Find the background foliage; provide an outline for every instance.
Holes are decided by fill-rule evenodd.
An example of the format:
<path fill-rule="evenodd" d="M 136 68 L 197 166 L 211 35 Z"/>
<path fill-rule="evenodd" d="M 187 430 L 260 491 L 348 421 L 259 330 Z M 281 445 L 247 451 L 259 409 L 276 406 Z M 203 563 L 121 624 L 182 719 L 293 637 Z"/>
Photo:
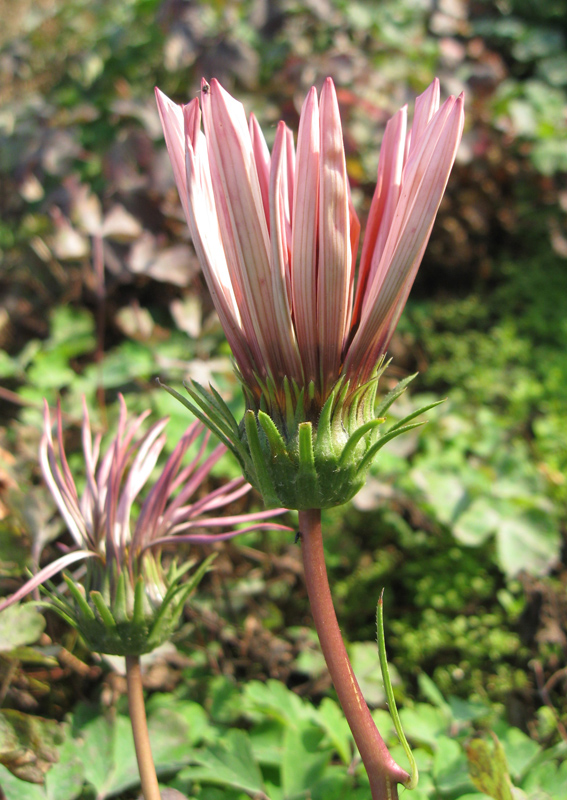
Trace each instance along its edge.
<path fill-rule="evenodd" d="M 296 131 L 301 100 L 309 86 L 331 74 L 338 87 L 354 201 L 363 220 L 372 198 L 381 134 L 388 117 L 439 74 L 444 94 L 466 91 L 467 125 L 463 144 L 422 268 L 390 351 L 394 359 L 385 386 L 418 369 L 419 377 L 395 414 L 447 395 L 423 431 L 387 446 L 353 505 L 325 513 L 328 560 L 339 615 L 361 683 L 385 734 L 393 743 L 375 654 L 374 600 L 386 586 L 386 635 L 404 726 L 416 750 L 422 778 L 414 798 L 472 799 L 521 797 L 561 800 L 567 792 L 567 588 L 565 507 L 567 500 L 567 129 L 567 5 L 564 0 L 487 2 L 467 0 L 305 1 L 71 0 L 3 0 L 0 39 L 0 254 L 0 584 L 5 594 L 15 590 L 25 568 L 49 559 L 60 526 L 36 468 L 41 398 L 62 398 L 73 468 L 80 470 L 78 426 L 83 393 L 101 429 L 115 423 L 117 392 L 124 392 L 131 412 L 150 406 L 159 414 L 170 413 L 170 447 L 188 423 L 186 412 L 153 384 L 156 375 L 177 386 L 186 375 L 214 384 L 239 404 L 228 351 L 200 275 L 176 194 L 152 96 L 154 83 L 180 102 L 195 96 L 201 76 L 216 77 L 258 115 L 270 140 L 281 116 Z M 188 609 L 177 642 L 149 659 L 146 680 L 156 761 L 164 784 L 194 799 L 368 797 L 368 792 L 311 630 L 298 549 L 292 537 L 249 535 L 220 549 L 215 568 Z M 137 787 L 119 664 L 94 657 L 57 620 L 26 607 L 0 617 L 0 785 L 7 799 L 136 797 Z M 227 458 L 213 480 L 235 474 Z"/>

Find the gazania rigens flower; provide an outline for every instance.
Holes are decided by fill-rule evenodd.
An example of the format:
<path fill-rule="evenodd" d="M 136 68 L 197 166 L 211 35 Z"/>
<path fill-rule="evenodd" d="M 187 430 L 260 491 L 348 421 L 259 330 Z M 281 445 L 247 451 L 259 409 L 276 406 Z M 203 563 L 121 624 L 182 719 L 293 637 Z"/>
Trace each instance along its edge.
<path fill-rule="evenodd" d="M 62 570 L 81 560 L 86 560 L 86 574 L 80 585 L 65 575 L 70 598 L 52 587 L 50 605 L 80 631 L 92 650 L 123 655 L 138 655 L 152 649 L 169 637 L 175 629 L 183 604 L 208 567 L 209 559 L 186 582 L 180 582 L 191 564 L 178 567 L 174 559 L 167 573 L 161 566 L 162 547 L 180 542 L 203 544 L 228 539 L 245 532 L 269 527 L 288 530 L 285 526 L 257 521 L 273 516 L 274 512 L 218 516 L 218 510 L 246 494 L 251 487 L 241 478 L 233 480 L 200 497 L 198 491 L 212 468 L 226 451 L 222 444 L 205 458 L 208 433 L 199 422 L 191 424 L 178 443 L 140 506 L 136 520 L 132 522 L 132 507 L 150 478 L 165 444 L 166 419 L 157 420 L 143 435 L 136 438 L 149 410 L 128 423 L 126 404 L 120 395 L 120 413 L 117 433 L 99 462 L 101 438 L 99 433 L 93 439 L 87 407 L 84 402 L 82 438 L 86 477 L 85 488 L 80 498 L 65 454 L 61 410 L 57 411 L 58 460 L 52 434 L 49 407 L 45 404 L 43 433 L 40 444 L 40 464 L 43 475 L 75 545 L 66 553 L 42 569 L 12 596 L 0 603 L 0 610 L 17 601 Z M 207 528 L 230 527 L 247 522 L 250 526 L 222 533 L 205 533 Z M 198 450 L 187 464 L 183 465 L 184 457 L 194 444 Z"/>
<path fill-rule="evenodd" d="M 247 123 L 243 107 L 215 81 L 203 82 L 201 98 L 179 107 L 157 90 L 158 107 L 181 201 L 209 289 L 234 355 L 250 411 L 244 433 L 235 436 L 233 422 L 197 384 L 188 387 L 193 403 L 240 459 L 247 476 L 272 504 L 280 501 L 300 509 L 304 500 L 280 492 L 281 477 L 270 473 L 270 463 L 283 453 L 297 473 L 309 438 L 314 452 L 304 453 L 302 485 L 306 485 L 308 460 L 317 457 L 317 440 L 328 432 L 315 429 L 322 417 L 330 425 L 335 453 L 370 459 L 379 443 L 374 411 L 377 376 L 426 247 L 462 135 L 463 97 L 449 97 L 441 107 L 437 79 L 416 101 L 412 130 L 407 132 L 407 110 L 403 108 L 388 122 L 380 154 L 377 185 L 371 208 L 356 281 L 355 276 L 360 226 L 351 204 L 339 111 L 333 81 L 327 78 L 319 101 L 314 88 L 309 92 L 301 112 L 296 152 L 291 131 L 280 121 L 271 156 L 255 117 Z M 312 473 L 308 493 L 320 507 L 344 501 L 354 494 L 351 475 L 329 492 L 321 488 L 322 453 Z M 259 447 L 263 453 L 264 487 L 253 451 Z M 300 446 L 300 425 L 309 423 L 310 427 Z M 336 464 L 327 464 L 336 478 Z M 265 411 L 273 425 L 259 414 Z"/>

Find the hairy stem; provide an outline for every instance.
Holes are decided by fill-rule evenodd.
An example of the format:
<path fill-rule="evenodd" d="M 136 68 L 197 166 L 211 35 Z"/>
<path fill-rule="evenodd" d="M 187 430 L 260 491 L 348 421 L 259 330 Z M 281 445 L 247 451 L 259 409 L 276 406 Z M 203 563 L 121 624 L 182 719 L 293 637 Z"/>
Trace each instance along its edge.
<path fill-rule="evenodd" d="M 339 628 L 330 591 L 324 557 L 320 510 L 299 511 L 299 520 L 302 543 L 302 552 L 306 584 L 312 612 L 321 647 L 338 696 L 369 778 L 373 800 L 398 800 L 397 783 L 409 783 L 410 776 L 394 761 L 376 727 L 352 669 Z"/>
<path fill-rule="evenodd" d="M 133 734 L 139 773 L 144 800 L 161 800 L 155 768 L 151 751 L 144 701 L 140 662 L 139 656 L 126 656 L 126 668 L 129 711 Z"/>

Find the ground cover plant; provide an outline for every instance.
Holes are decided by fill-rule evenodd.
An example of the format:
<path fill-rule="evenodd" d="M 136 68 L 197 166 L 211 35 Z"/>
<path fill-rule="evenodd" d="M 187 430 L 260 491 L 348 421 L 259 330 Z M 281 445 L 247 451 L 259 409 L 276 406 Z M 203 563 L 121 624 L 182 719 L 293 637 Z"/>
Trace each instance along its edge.
<path fill-rule="evenodd" d="M 86 396 L 96 430 L 110 430 L 117 418 L 119 391 L 134 414 L 151 406 L 158 416 L 170 414 L 170 451 L 190 422 L 187 413 L 153 383 L 156 376 L 176 387 L 186 378 L 215 382 L 238 419 L 243 410 L 224 341 L 182 219 L 152 100 L 154 83 L 181 102 L 197 91 L 201 76 L 216 77 L 258 115 L 269 139 L 281 115 L 296 133 L 301 100 L 311 84 L 331 74 L 337 86 L 355 205 L 368 213 L 383 127 L 388 117 L 439 75 L 445 94 L 466 90 L 469 117 L 462 147 L 429 249 L 389 352 L 394 358 L 381 390 L 420 370 L 396 413 L 400 418 L 445 396 L 448 400 L 429 415 L 427 430 L 386 446 L 354 503 L 323 512 L 327 560 L 337 612 L 361 688 L 397 761 L 406 765 L 387 715 L 375 644 L 375 602 L 385 586 L 386 643 L 402 722 L 422 775 L 413 797 L 470 798 L 524 796 L 562 799 L 566 789 L 566 623 L 565 518 L 567 450 L 565 418 L 567 288 L 565 227 L 565 4 L 474 4 L 368 3 L 278 4 L 126 2 L 118 5 L 46 2 L 20 5 L 1 34 L 0 190 L 1 316 L 0 550 L 2 593 L 9 594 L 22 584 L 23 571 L 58 556 L 55 539 L 61 532 L 49 494 L 40 482 L 37 460 L 43 396 L 53 407 L 61 394 L 70 466 L 80 465 L 81 397 Z M 314 638 L 294 533 L 259 533 L 199 550 L 199 559 L 216 551 L 215 565 L 184 612 L 183 624 L 172 646 L 155 653 L 145 675 L 150 728 L 160 782 L 187 797 L 370 797 Z M 1 647 L 0 787 L 7 798 L 137 797 L 139 790 L 120 663 L 91 655 L 78 636 L 54 616 L 25 607 L 2 612 Z M 207 490 L 239 474 L 228 457 L 215 467 Z M 260 508 L 259 498 L 240 502 L 234 513 Z"/>

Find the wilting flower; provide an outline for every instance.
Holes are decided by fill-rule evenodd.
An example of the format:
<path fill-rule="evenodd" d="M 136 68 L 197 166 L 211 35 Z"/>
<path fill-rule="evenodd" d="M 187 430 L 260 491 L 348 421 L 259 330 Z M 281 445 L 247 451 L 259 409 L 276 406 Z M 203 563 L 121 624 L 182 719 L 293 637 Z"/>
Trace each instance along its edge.
<path fill-rule="evenodd" d="M 351 481 L 356 473 L 359 486 L 363 476 L 353 462 L 350 476 L 337 472 L 337 457 L 367 465 L 385 437 L 378 437 L 375 406 L 377 376 L 425 250 L 462 135 L 463 97 L 449 97 L 441 107 L 437 80 L 416 100 L 413 127 L 407 132 L 407 109 L 403 108 L 388 122 L 380 154 L 377 185 L 371 207 L 356 282 L 355 277 L 360 226 L 351 203 L 339 111 L 333 81 L 326 79 L 319 102 L 313 87 L 302 107 L 296 152 L 291 131 L 280 121 L 271 156 L 258 123 L 252 115 L 248 124 L 243 107 L 214 81 L 202 85 L 201 99 L 179 107 L 157 90 L 158 107 L 181 201 L 208 286 L 235 359 L 249 405 L 244 429 L 235 435 L 232 418 L 196 383 L 187 388 L 195 406 L 240 458 L 247 477 L 262 490 L 267 500 L 306 509 L 309 498 L 281 492 L 279 485 L 290 480 L 272 472 L 274 459 L 298 477 L 300 461 L 304 463 L 300 483 L 319 507 L 343 502 L 356 492 Z M 321 485 L 321 467 L 330 456 L 329 471 L 336 479 L 331 491 Z M 266 464 L 260 469 L 271 487 L 263 486 L 257 458 Z M 309 459 L 318 463 L 307 477 Z M 317 443 L 332 436 L 330 448 Z M 301 438 L 300 425 L 310 425 Z"/>
<path fill-rule="evenodd" d="M 50 605 L 79 630 L 92 649 L 107 653 L 137 655 L 155 648 L 174 631 L 185 600 L 207 569 L 210 558 L 186 582 L 180 582 L 191 564 L 178 567 L 174 560 L 166 572 L 161 566 L 161 551 L 164 546 L 183 542 L 204 544 L 228 539 L 245 532 L 265 528 L 287 528 L 273 523 L 255 522 L 274 515 L 274 511 L 219 517 L 218 510 L 246 494 L 252 488 L 240 477 L 202 496 L 199 491 L 212 468 L 226 451 L 222 444 L 206 457 L 208 434 L 199 422 L 192 423 L 181 438 L 140 506 L 136 519 L 132 520 L 132 509 L 140 493 L 150 478 L 165 444 L 166 417 L 154 423 L 145 434 L 136 438 L 149 410 L 128 423 L 125 400 L 120 395 L 120 412 L 117 433 L 101 459 L 101 435 L 92 436 L 88 410 L 84 402 L 82 434 L 86 481 L 83 493 L 79 496 L 64 450 L 61 410 L 57 411 L 58 459 L 52 435 L 49 408 L 45 402 L 43 435 L 40 444 L 40 464 L 43 476 L 74 541 L 69 551 L 42 569 L 11 597 L 0 603 L 0 610 L 19 600 L 62 570 L 81 560 L 86 560 L 86 574 L 80 585 L 65 575 L 71 599 L 52 587 Z M 249 527 L 221 533 L 205 533 L 207 528 L 230 527 L 250 521 Z M 197 443 L 197 451 L 187 465 L 183 463 L 188 450 Z"/>

